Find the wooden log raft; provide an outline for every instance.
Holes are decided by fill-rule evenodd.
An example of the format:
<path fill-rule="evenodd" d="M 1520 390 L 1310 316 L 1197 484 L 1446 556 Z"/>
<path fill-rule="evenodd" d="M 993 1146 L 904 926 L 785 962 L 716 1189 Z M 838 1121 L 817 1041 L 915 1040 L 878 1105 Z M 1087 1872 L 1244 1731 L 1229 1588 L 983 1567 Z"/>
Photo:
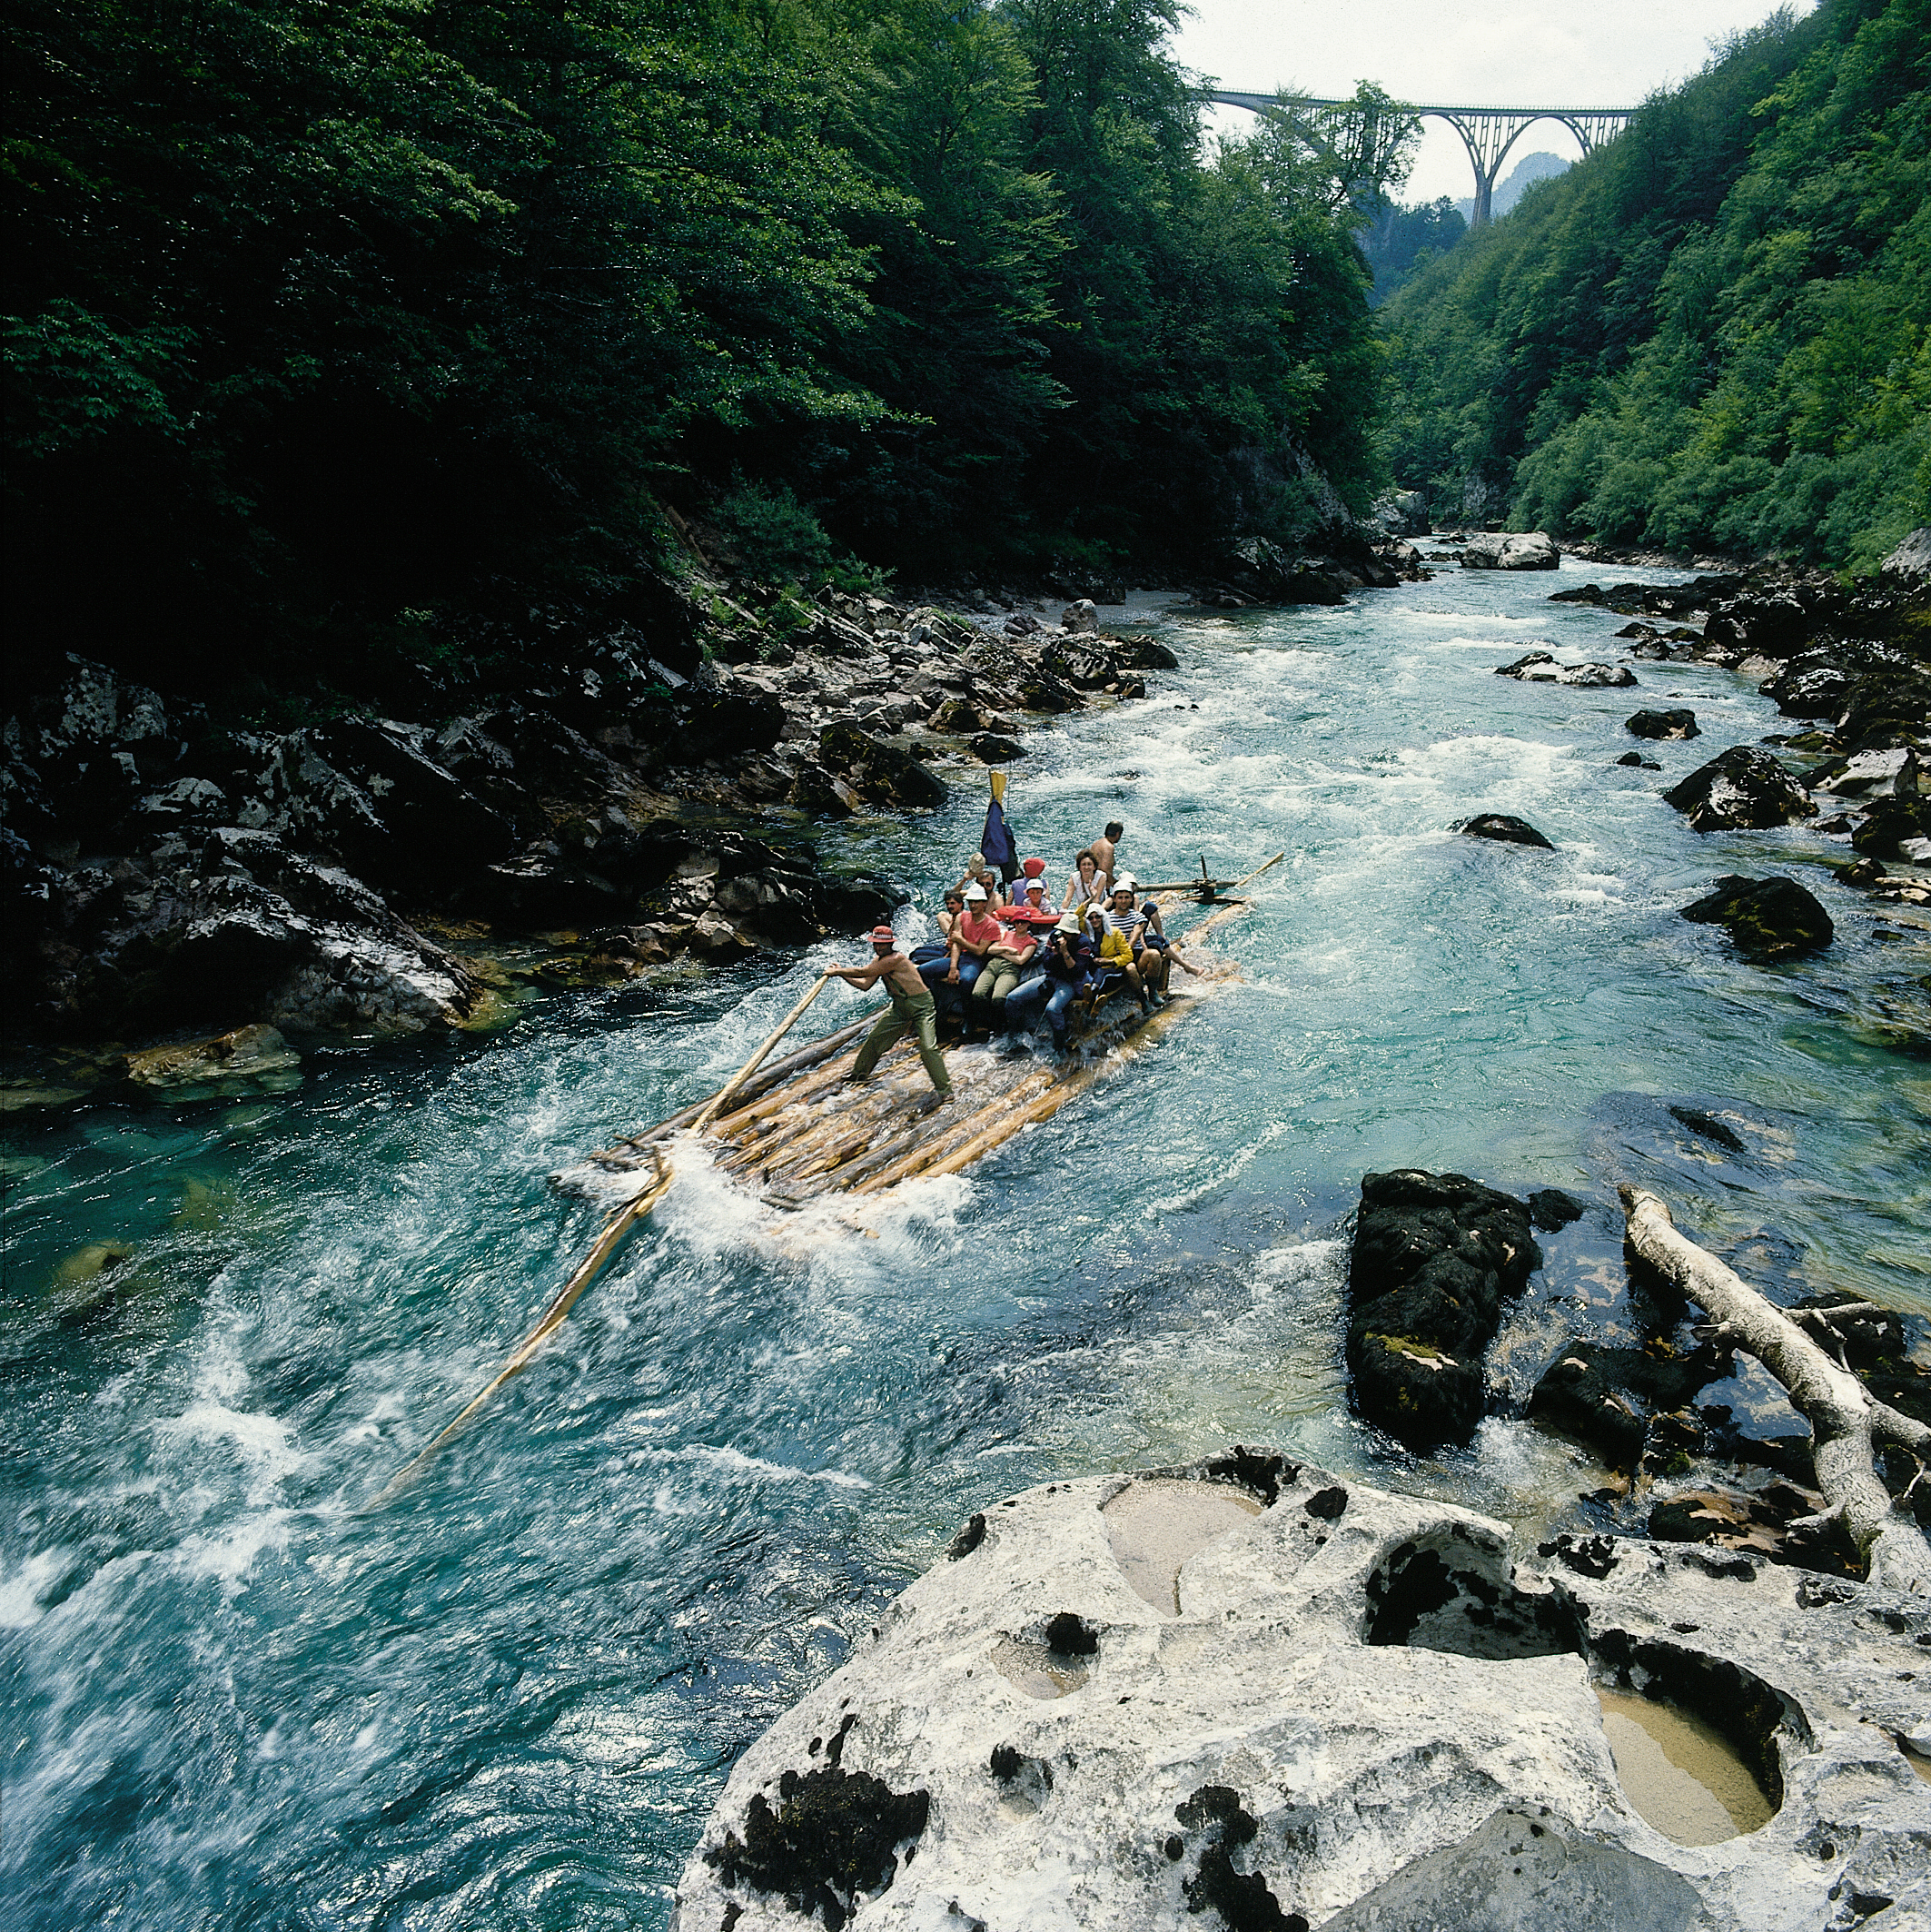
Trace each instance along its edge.
<path fill-rule="evenodd" d="M 1878 1401 L 1858 1377 L 1724 1264 L 1677 1231 L 1667 1204 L 1651 1193 L 1625 1184 L 1618 1190 L 1626 1215 L 1629 1243 L 1636 1254 L 1718 1321 L 1719 1338 L 1750 1353 L 1786 1388 L 1793 1404 L 1812 1425 L 1818 1487 L 1867 1561 L 1870 1581 L 1896 1589 L 1931 1594 L 1931 1546 L 1916 1522 L 1897 1510 L 1874 1467 L 1873 1437 L 1896 1443 L 1931 1463 L 1931 1430 Z"/>
<path fill-rule="evenodd" d="M 1182 995 L 1155 1013 L 1102 1021 L 1085 1044 L 1107 1052 L 1070 1068 L 991 1061 L 981 1069 L 966 1110 L 931 1117 L 906 1115 L 904 1105 L 919 1096 L 912 1042 L 901 1042 L 883 1059 L 873 1085 L 848 1099 L 830 1094 L 849 1072 L 843 1055 L 878 1017 L 873 1013 L 766 1067 L 760 1065 L 826 984 L 823 976 L 725 1087 L 589 1158 L 606 1173 L 653 1169 L 653 1178 L 608 1216 L 594 1248 L 488 1384 L 373 1500 L 376 1506 L 394 1498 L 537 1352 L 617 1251 L 627 1233 L 661 1202 L 676 1178 L 663 1148 L 680 1131 L 702 1139 L 723 1171 L 759 1190 L 772 1205 L 792 1209 L 826 1194 L 871 1195 L 913 1177 L 960 1172 L 1034 1123 L 1049 1117 L 1113 1064 L 1149 1045 L 1195 1004 Z M 1186 936 L 1197 939 L 1244 902 L 1211 896 L 1221 884 L 1248 885 L 1285 857 L 1279 853 L 1240 880 L 1222 882 L 1204 877 L 1163 890 L 1198 890 L 1217 907 Z"/>
<path fill-rule="evenodd" d="M 703 1135 L 720 1169 L 783 1209 L 830 1195 L 873 1196 L 909 1180 L 961 1172 L 1029 1126 L 1044 1121 L 1118 1065 L 1156 1040 L 1196 1006 L 1193 997 L 1173 993 L 1164 1007 L 1147 1015 L 1124 996 L 1090 1015 L 1083 1057 L 1046 1067 L 1030 1060 L 976 1055 L 956 1070 L 955 1106 L 926 1117 L 907 1114 L 923 1085 L 910 1042 L 901 1042 L 886 1056 L 871 1085 L 851 1094 L 835 1093 L 848 1071 L 842 1055 L 712 1124 Z M 1213 911 L 1184 935 L 1189 942 L 1207 934 L 1245 902 L 1220 897 Z M 1279 853 L 1240 880 L 1213 883 L 1244 887 L 1280 862 Z M 1195 890 L 1202 882 L 1191 879 L 1161 889 L 1169 893 Z"/>

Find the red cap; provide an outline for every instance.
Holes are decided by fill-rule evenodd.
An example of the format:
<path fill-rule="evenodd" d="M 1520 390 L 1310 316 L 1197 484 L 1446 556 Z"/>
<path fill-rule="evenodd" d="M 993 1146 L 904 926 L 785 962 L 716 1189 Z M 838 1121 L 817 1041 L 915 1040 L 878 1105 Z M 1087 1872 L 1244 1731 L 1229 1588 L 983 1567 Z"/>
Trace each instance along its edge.
<path fill-rule="evenodd" d="M 1030 878 L 1041 877 L 1045 870 L 1045 861 L 1034 857 L 1024 861 L 1022 867 L 1024 874 Z"/>
<path fill-rule="evenodd" d="M 881 944 L 890 946 L 896 945 L 896 936 L 892 927 L 884 924 L 873 928 L 870 936 L 871 942 L 875 945 Z"/>

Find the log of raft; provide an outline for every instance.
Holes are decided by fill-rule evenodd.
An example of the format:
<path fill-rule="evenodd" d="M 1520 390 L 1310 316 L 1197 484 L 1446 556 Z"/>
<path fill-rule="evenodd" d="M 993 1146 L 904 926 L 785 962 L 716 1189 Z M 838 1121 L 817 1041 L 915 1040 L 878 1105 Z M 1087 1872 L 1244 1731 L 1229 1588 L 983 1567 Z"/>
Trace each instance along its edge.
<path fill-rule="evenodd" d="M 1915 1521 L 1895 1507 L 1875 1468 L 1874 1437 L 1891 1441 L 1931 1465 L 1931 1430 L 1878 1401 L 1854 1372 L 1828 1354 L 1800 1325 L 1748 1286 L 1734 1272 L 1676 1230 L 1668 1204 L 1652 1193 L 1627 1185 L 1619 1186 L 1630 1249 L 1716 1320 L 1719 1338 L 1750 1353 L 1781 1383 L 1812 1427 L 1818 1488 L 1867 1560 L 1871 1582 L 1931 1594 L 1931 1546 Z"/>
<path fill-rule="evenodd" d="M 583 1293 L 609 1263 L 630 1228 L 662 1200 L 673 1184 L 674 1174 L 660 1154 L 654 1154 L 655 1179 L 609 1215 L 592 1248 L 529 1332 L 506 1358 L 494 1376 L 414 1458 L 374 1497 L 367 1507 L 379 1508 L 400 1495 L 441 1450 L 463 1430 L 503 1384 L 524 1368 L 564 1320 Z"/>

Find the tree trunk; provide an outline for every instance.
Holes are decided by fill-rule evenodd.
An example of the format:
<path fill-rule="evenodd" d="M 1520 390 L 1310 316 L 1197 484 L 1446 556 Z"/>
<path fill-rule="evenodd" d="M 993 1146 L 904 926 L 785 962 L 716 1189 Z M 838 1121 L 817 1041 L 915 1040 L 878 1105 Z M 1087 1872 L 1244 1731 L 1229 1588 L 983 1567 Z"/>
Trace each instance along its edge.
<path fill-rule="evenodd" d="M 1719 1322 L 1728 1340 L 1754 1356 L 1787 1391 L 1793 1404 L 1812 1425 L 1818 1485 L 1867 1562 L 1871 1582 L 1931 1594 L 1931 1548 L 1916 1523 L 1897 1511 L 1874 1467 L 1873 1435 L 1889 1439 L 1924 1460 L 1931 1459 L 1931 1431 L 1877 1401 L 1857 1375 L 1833 1358 L 1793 1321 L 1675 1228 L 1668 1205 L 1652 1193 L 1625 1185 L 1618 1190 L 1625 1210 L 1629 1245 L 1639 1256 Z"/>

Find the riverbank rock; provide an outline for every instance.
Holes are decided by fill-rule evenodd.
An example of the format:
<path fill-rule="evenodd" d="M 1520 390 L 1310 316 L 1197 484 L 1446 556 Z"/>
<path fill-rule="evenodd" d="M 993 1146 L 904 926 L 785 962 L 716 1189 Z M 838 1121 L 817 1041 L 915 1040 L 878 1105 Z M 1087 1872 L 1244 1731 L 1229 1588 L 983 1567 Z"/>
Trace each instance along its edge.
<path fill-rule="evenodd" d="M 1722 925 L 1740 952 L 1754 960 L 1771 961 L 1798 956 L 1829 946 L 1835 936 L 1835 926 L 1827 910 L 1808 890 L 1785 876 L 1752 879 L 1739 875 L 1719 877 L 1712 893 L 1681 910 L 1681 917 L 1697 923 Z"/>
<path fill-rule="evenodd" d="M 1915 587 L 1931 581 L 1931 528 L 1919 527 L 1909 533 L 1880 564 L 1880 574 L 1885 579 L 1907 587 Z"/>
<path fill-rule="evenodd" d="M 980 733 L 969 739 L 970 748 L 975 758 L 987 764 L 1006 763 L 1026 755 L 1025 747 L 1015 739 L 993 733 Z"/>
<path fill-rule="evenodd" d="M 1687 817 L 1693 829 L 1700 832 L 1778 827 L 1816 815 L 1817 808 L 1803 788 L 1771 753 L 1754 746 L 1734 746 L 1700 768 L 1662 795 L 1666 802 Z"/>
<path fill-rule="evenodd" d="M 148 1096 L 163 1098 L 233 1097 L 251 1093 L 284 1091 L 299 1083 L 300 1058 L 279 1031 L 269 1025 L 251 1025 L 212 1038 L 151 1048 L 129 1054 L 124 1062 L 127 1081 Z"/>
<path fill-rule="evenodd" d="M 839 723 L 827 726 L 819 737 L 821 762 L 828 769 L 841 772 L 862 798 L 875 802 L 929 809 L 944 803 L 948 794 L 943 782 L 911 754 L 866 733 L 853 724 Z"/>
<path fill-rule="evenodd" d="M 1430 534 L 1431 523 L 1428 498 L 1422 490 L 1397 489 L 1385 493 L 1375 501 L 1370 513 L 1372 522 L 1384 536 L 1402 538 Z"/>
<path fill-rule="evenodd" d="M 1408 1170 L 1363 1176 L 1350 1264 L 1346 1353 L 1354 1404 L 1361 1413 L 1414 1448 L 1469 1440 L 1484 1412 L 1486 1397 L 1483 1355 L 1500 1321 L 1503 1301 L 1519 1293 L 1542 1261 L 1525 1204 L 1463 1175 Z"/>
<path fill-rule="evenodd" d="M 1743 1932 L 1839 1925 L 1930 1897 L 1931 1793 L 1893 1739 L 1931 1747 L 1920 1694 L 1925 1606 L 1857 1584 L 1607 1537 L 1546 1543 L 1547 1570 L 1510 1563 L 1507 1525 L 1449 1504 L 1391 1494 L 1263 1451 L 1239 1449 L 1180 1468 L 1055 1483 L 985 1508 L 883 1615 L 868 1645 L 776 1722 L 738 1760 L 678 1885 L 677 1932 L 855 1931 L 1177 1932 L 1179 1927 L 1488 1932 Z M 1680 1708 L 1707 1728 L 1706 1776 L 1731 1779 L 1729 1801 L 1669 1769 L 1644 1729 Z"/>
<path fill-rule="evenodd" d="M 1461 560 L 1464 569 L 1498 569 L 1509 570 L 1557 570 L 1561 560 L 1556 546 L 1544 531 L 1523 533 L 1481 532 L 1466 538 Z"/>
<path fill-rule="evenodd" d="M 1552 850 L 1554 847 L 1551 841 L 1531 825 L 1519 817 L 1504 814 L 1482 814 L 1462 822 L 1455 828 L 1464 836 Z"/>
<path fill-rule="evenodd" d="M 1496 674 L 1523 681 L 1587 688 L 1621 688 L 1636 686 L 1638 679 L 1627 667 L 1596 663 L 1561 664 L 1550 652 L 1540 650 L 1528 653 L 1507 665 L 1497 668 Z"/>
<path fill-rule="evenodd" d="M 1659 1342 L 1644 1348 L 1615 1346 L 1579 1337 L 1568 1345 L 1537 1382 L 1526 1410 L 1530 1419 L 1590 1447 L 1610 1469 L 1633 1472 L 1643 1463 L 1654 1424 L 1686 1408 L 1704 1386 L 1731 1372 L 1731 1360 L 1708 1346 L 1684 1354 Z"/>
<path fill-rule="evenodd" d="M 391 1032 L 463 1024 L 483 990 L 469 965 L 433 945 L 392 914 L 378 895 L 346 873 L 291 850 L 268 834 L 223 827 L 173 872 L 152 874 L 130 863 L 68 874 L 40 942 L 39 961 L 54 1031 L 98 1034 L 155 1028 L 242 1011 L 276 1025 Z"/>
<path fill-rule="evenodd" d="M 1404 571 L 1378 546 L 1353 530 L 1338 524 L 1324 532 L 1320 540 L 1328 547 L 1320 550 L 1290 550 L 1260 536 L 1243 540 L 1228 553 L 1223 573 L 1235 590 L 1253 601 L 1289 604 L 1338 604 L 1355 590 L 1391 587 L 1403 580 Z M 1407 574 L 1420 573 L 1419 557 Z"/>
<path fill-rule="evenodd" d="M 1643 709 L 1631 715 L 1625 722 L 1625 728 L 1632 734 L 1650 740 L 1683 740 L 1700 735 L 1694 711 L 1686 708 L 1663 710 Z"/>

